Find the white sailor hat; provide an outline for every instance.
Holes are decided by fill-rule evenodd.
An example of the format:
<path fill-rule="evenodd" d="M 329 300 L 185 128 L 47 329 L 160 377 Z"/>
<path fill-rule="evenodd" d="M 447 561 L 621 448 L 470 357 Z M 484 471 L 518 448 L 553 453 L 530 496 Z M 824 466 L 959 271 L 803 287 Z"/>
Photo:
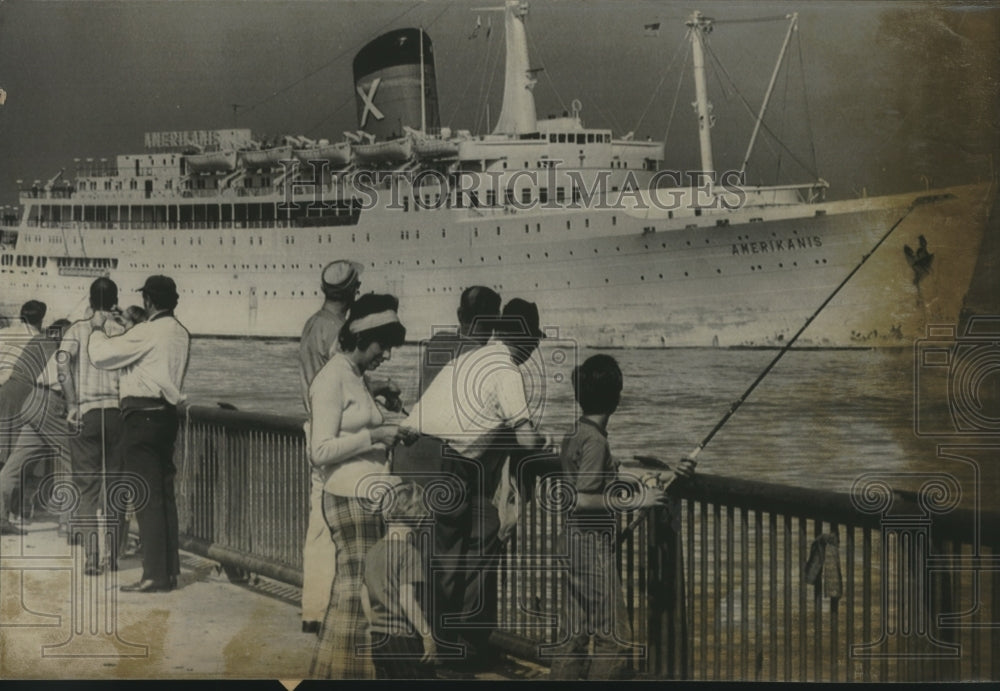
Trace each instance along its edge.
<path fill-rule="evenodd" d="M 334 290 L 348 290 L 353 286 L 357 286 L 360 282 L 360 275 L 364 269 L 363 265 L 357 262 L 348 260 L 337 260 L 328 264 L 323 270 L 321 278 L 323 285 Z"/>

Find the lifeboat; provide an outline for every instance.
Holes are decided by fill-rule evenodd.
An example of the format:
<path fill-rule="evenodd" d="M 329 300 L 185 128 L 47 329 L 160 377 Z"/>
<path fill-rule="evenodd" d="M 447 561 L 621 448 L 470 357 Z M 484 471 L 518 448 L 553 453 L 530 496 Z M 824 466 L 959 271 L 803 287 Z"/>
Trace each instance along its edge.
<path fill-rule="evenodd" d="M 185 157 L 190 171 L 196 173 L 224 173 L 233 171 L 236 167 L 237 159 L 237 155 L 235 151 L 218 151 L 195 154 L 189 154 Z"/>
<path fill-rule="evenodd" d="M 424 160 L 454 159 L 458 157 L 459 147 L 458 143 L 447 139 L 433 137 L 415 138 L 413 145 L 413 149 L 417 157 Z"/>
<path fill-rule="evenodd" d="M 348 164 L 351 158 L 351 147 L 349 143 L 344 142 L 329 144 L 321 144 L 305 148 L 296 149 L 292 152 L 296 158 L 303 163 L 316 160 L 324 160 L 329 162 L 332 167 L 342 167 Z"/>
<path fill-rule="evenodd" d="M 244 166 L 249 169 L 253 169 L 272 168 L 281 166 L 281 160 L 288 160 L 292 158 L 292 147 L 289 145 L 262 150 L 251 150 L 241 151 L 240 154 Z"/>
<path fill-rule="evenodd" d="M 353 149 L 356 160 L 363 163 L 381 164 L 402 162 L 411 158 L 413 154 L 413 142 L 407 137 L 387 141 L 361 144 L 354 144 Z"/>

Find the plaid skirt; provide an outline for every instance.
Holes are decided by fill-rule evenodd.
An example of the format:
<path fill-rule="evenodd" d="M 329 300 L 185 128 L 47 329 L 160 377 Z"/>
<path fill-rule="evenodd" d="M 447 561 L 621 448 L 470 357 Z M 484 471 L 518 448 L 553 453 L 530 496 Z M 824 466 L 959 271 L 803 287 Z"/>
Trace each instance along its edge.
<path fill-rule="evenodd" d="M 330 603 L 323 621 L 309 674 L 313 678 L 344 679 L 375 679 L 375 672 L 371 657 L 367 622 L 361 606 L 361 590 L 363 583 L 364 559 L 369 549 L 383 536 L 384 528 L 375 503 L 362 499 L 338 496 L 323 492 L 323 512 L 337 548 L 336 574 L 331 591 Z"/>

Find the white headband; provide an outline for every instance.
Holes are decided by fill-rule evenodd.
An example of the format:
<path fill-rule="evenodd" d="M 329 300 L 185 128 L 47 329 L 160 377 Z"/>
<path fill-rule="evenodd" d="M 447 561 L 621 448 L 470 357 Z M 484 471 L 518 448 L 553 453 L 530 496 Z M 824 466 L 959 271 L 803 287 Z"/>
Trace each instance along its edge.
<path fill-rule="evenodd" d="M 399 323 L 398 314 L 393 310 L 387 310 L 380 312 L 371 314 L 350 323 L 349 330 L 352 333 L 357 333 L 391 323 Z"/>

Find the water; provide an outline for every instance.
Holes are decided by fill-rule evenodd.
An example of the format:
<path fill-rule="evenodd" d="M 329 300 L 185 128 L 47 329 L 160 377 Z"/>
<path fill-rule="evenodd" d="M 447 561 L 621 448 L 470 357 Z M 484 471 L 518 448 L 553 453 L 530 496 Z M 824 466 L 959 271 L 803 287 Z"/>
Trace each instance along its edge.
<path fill-rule="evenodd" d="M 904 473 L 892 485 L 915 488 L 931 473 L 948 472 L 961 484 L 964 504 L 970 505 L 983 482 L 993 483 L 991 468 L 972 452 L 966 460 L 940 457 L 937 445 L 950 437 L 918 436 L 915 430 L 915 376 L 925 399 L 944 396 L 941 388 L 914 364 L 915 350 L 792 351 L 785 356 L 699 456 L 698 471 L 847 492 L 861 473 Z M 777 353 L 769 350 L 674 349 L 608 351 L 618 360 L 626 378 L 622 404 L 608 426 L 613 454 L 622 458 L 651 453 L 669 462 L 694 449 Z M 195 339 L 185 389 L 192 404 L 211 405 L 223 401 L 249 411 L 305 416 L 298 385 L 297 342 L 208 339 Z M 543 348 L 530 362 L 529 394 L 538 411 L 544 429 L 560 435 L 570 428 L 576 416 L 568 374 L 574 362 L 597 352 L 554 345 Z M 405 406 L 412 406 L 417 388 L 417 347 L 408 345 L 393 352 L 392 359 L 378 370 L 401 384 Z M 946 405 L 920 409 L 925 429 L 948 427 Z M 991 500 L 995 494 L 980 489 Z"/>

